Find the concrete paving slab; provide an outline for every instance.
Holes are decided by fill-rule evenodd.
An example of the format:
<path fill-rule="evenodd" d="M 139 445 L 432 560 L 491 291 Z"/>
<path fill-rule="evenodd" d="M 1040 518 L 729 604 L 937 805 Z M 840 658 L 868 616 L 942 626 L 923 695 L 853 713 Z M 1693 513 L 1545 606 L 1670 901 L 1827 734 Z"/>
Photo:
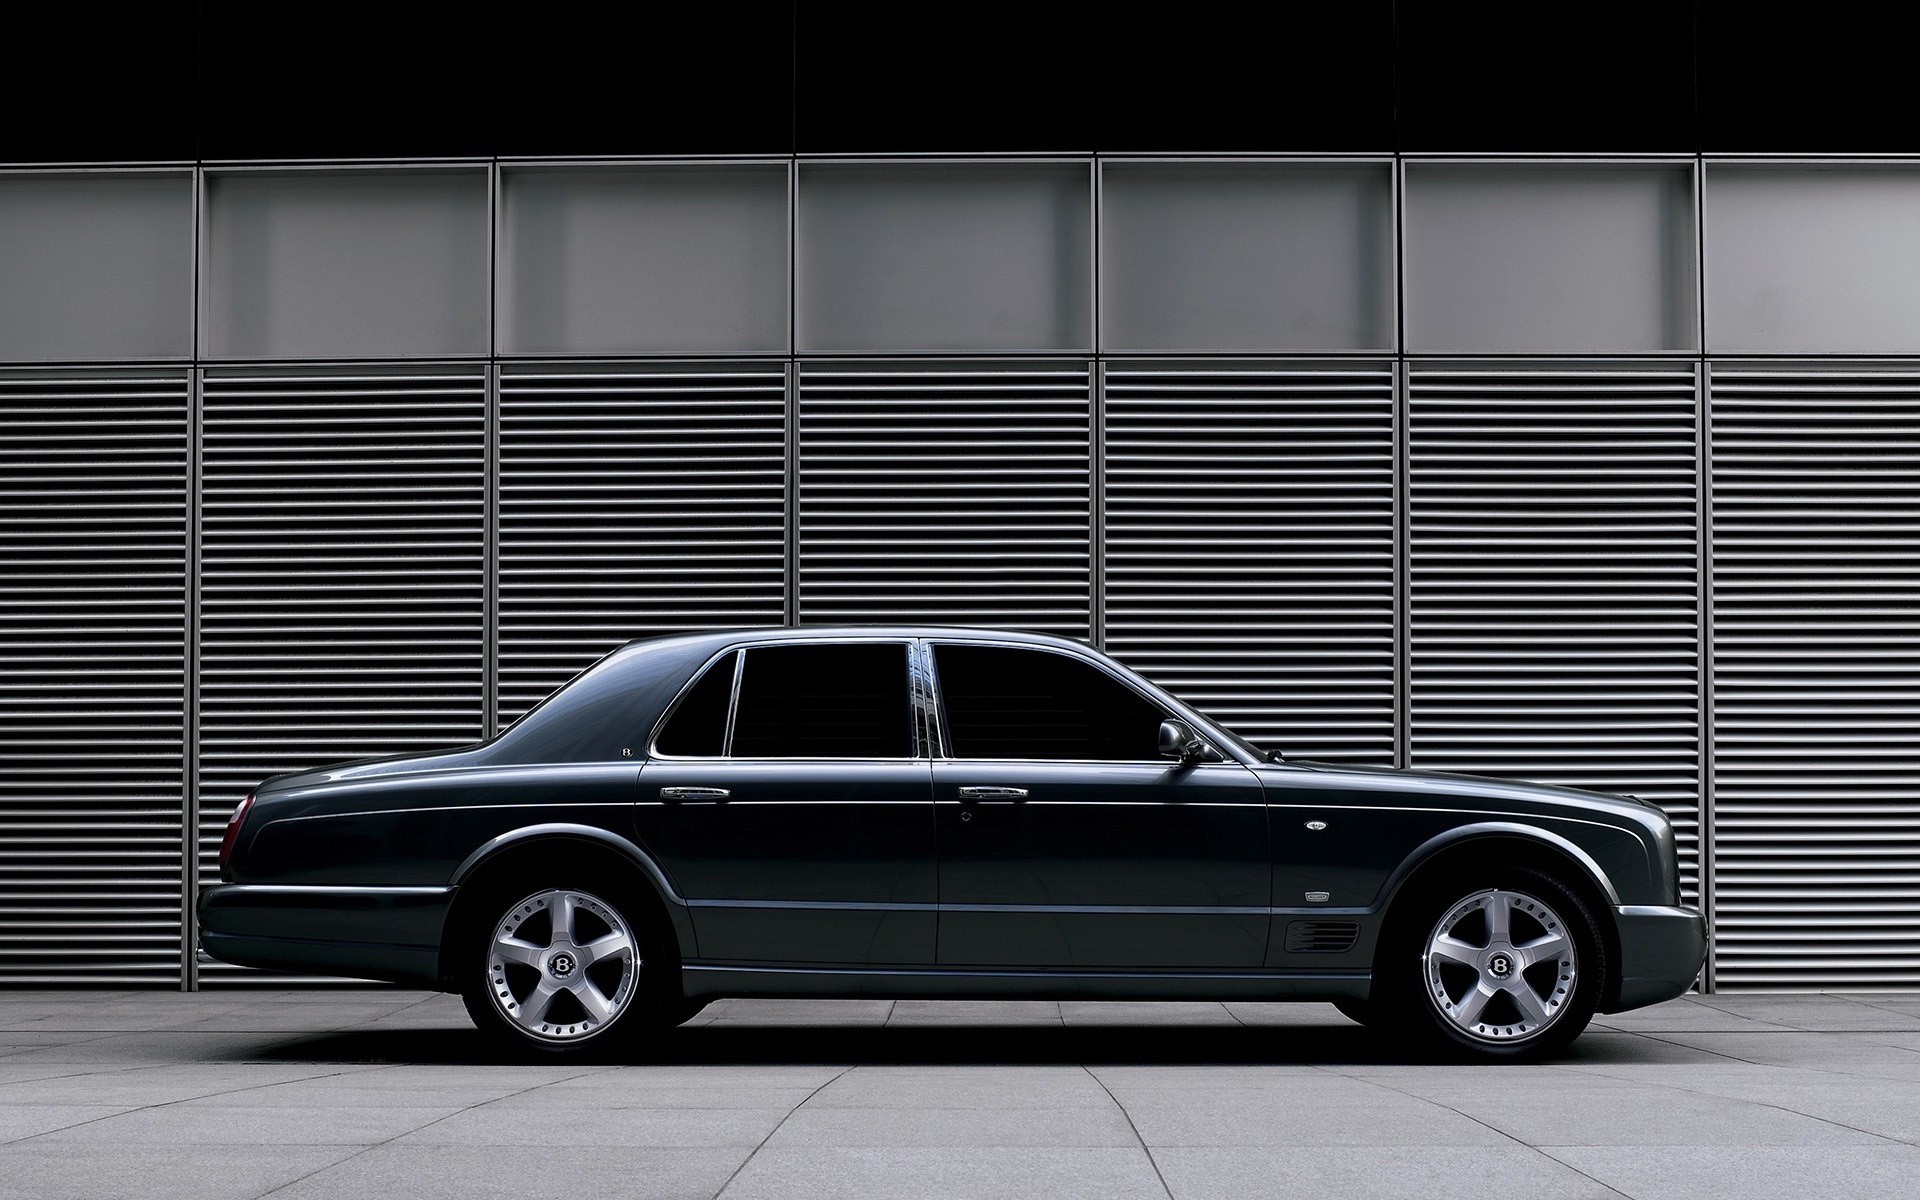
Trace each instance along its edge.
<path fill-rule="evenodd" d="M 891 1026 L 918 1026 L 933 1025 L 999 1028 L 1024 1025 L 1059 1026 L 1064 1024 L 1059 1003 L 1052 1001 L 925 1001 L 904 1000 L 894 1003 L 885 1023 Z M 732 1011 L 747 1013 L 747 1007 L 741 1007 Z"/>
<path fill-rule="evenodd" d="M 1882 1138 L 1813 1117 L 1778 1108 L 1666 1088 L 1651 1087 L 1590 1092 L 1565 1091 L 1545 1105 L 1537 1097 L 1468 1096 L 1452 1107 L 1528 1145 L 1702 1146 L 1761 1145 L 1880 1145 Z"/>
<path fill-rule="evenodd" d="M 273 1193 L 274 1200 L 360 1200 L 403 1195 L 408 1200 L 474 1200 L 478 1197 L 510 1196 L 517 1200 L 577 1200 L 583 1197 L 617 1197 L 626 1200 L 710 1200 L 742 1161 L 746 1152 L 598 1147 L 593 1148 L 509 1145 L 478 1155 L 471 1147 L 394 1145 L 364 1151 Z"/>
<path fill-rule="evenodd" d="M 141 1200 L 252 1200 L 356 1152 L 347 1148 L 274 1147 L 269 1153 L 257 1147 L 98 1146 L 78 1158 L 71 1146 L 26 1143 L 0 1146 L 0 1200 L 110 1200 L 121 1197 L 137 1197 Z M 380 1193 L 363 1191 L 358 1200 Z"/>
<path fill-rule="evenodd" d="M 104 1119 L 130 1110 L 110 1105 L 78 1105 L 46 1104 L 29 1106 L 19 1105 L 0 1107 L 0 1143 L 13 1142 L 66 1128 Z"/>
<path fill-rule="evenodd" d="M 1059 1200 L 1165 1200 L 1167 1194 L 1150 1160 L 1141 1149 L 1001 1148 L 988 1155 L 973 1149 L 927 1148 L 767 1147 L 753 1157 L 720 1195 L 726 1200 L 805 1200 L 859 1196 L 912 1197 L 921 1200 L 1027 1200 L 1037 1197 Z"/>
<path fill-rule="evenodd" d="M 594 1147 L 712 1148 L 737 1146 L 746 1151 L 764 1140 L 787 1114 L 786 1109 L 580 1109 L 513 1109 L 489 1105 L 466 1110 L 399 1138 L 398 1145 L 458 1145 L 480 1147 L 519 1145 Z"/>
<path fill-rule="evenodd" d="M 1355 1147 L 1177 1148 L 1155 1151 L 1155 1158 L 1175 1200 L 1297 1200 L 1302 1197 L 1339 1197 L 1343 1200 L 1484 1200 L 1491 1194 L 1511 1192 L 1535 1200 L 1619 1200 L 1619 1193 L 1532 1149 L 1510 1143 L 1499 1146 L 1443 1147 Z"/>
<path fill-rule="evenodd" d="M 0 1196 L 181 1194 L 307 1196 L 644 1195 L 725 1196 L 1158 1195 L 1196 1196 L 1484 1194 L 1487 1177 L 1524 1179 L 1529 1196 L 1911 1195 L 1920 1111 L 1920 995 L 1695 997 L 1597 1026 L 1553 1064 L 1478 1066 L 1419 1061 L 1324 1005 L 725 1002 L 713 1022 L 652 1043 L 631 1059 L 572 1065 L 513 1061 L 474 1032 L 455 999 L 415 991 L 274 991 L 255 993 L 0 993 L 0 1148 Z"/>
<path fill-rule="evenodd" d="M 1632 1197 L 1654 1200 L 1685 1196 L 1692 1200 L 1805 1200 L 1810 1197 L 1844 1197 L 1848 1200 L 1913 1200 L 1920 1180 L 1920 1151 L 1910 1146 L 1860 1146 L 1838 1147 L 1749 1145 L 1741 1147 L 1689 1147 L 1671 1154 L 1650 1154 L 1643 1150 L 1599 1147 L 1547 1147 L 1548 1154 Z"/>
<path fill-rule="evenodd" d="M 143 1108 L 45 1134 L 36 1140 L 43 1144 L 71 1146 L 79 1154 L 104 1146 L 133 1146 L 236 1145 L 264 1147 L 311 1145 L 375 1145 L 463 1111 L 455 1107 L 344 1107 L 272 1108 L 177 1104 Z"/>
<path fill-rule="evenodd" d="M 1429 1102 L 1386 1092 L 1366 1101 L 1292 1103 L 1281 1097 L 1271 1097 L 1256 1105 L 1223 1101 L 1199 1102 L 1199 1096 L 1183 1102 L 1127 1101 L 1125 1109 L 1148 1147 L 1379 1146 L 1510 1146 L 1511 1139 L 1475 1120 Z"/>

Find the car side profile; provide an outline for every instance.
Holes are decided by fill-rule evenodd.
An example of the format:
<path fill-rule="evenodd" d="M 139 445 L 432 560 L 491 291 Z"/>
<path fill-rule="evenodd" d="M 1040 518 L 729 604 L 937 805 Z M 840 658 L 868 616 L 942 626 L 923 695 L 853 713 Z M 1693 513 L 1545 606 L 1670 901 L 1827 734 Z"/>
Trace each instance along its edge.
<path fill-rule="evenodd" d="M 970 629 L 866 627 L 719 631 L 635 641 L 611 653 L 491 740 L 466 748 L 341 765 L 269 779 L 237 808 L 221 851 L 221 881 L 200 899 L 201 945 L 214 957 L 242 965 L 386 980 L 459 992 L 477 1025 L 512 1046 L 560 1056 L 639 1040 L 722 996 L 959 997 L 1324 1000 L 1363 1023 L 1471 1058 L 1539 1057 L 1566 1047 L 1594 1016 L 1675 998 L 1697 978 L 1706 950 L 1701 912 L 1681 904 L 1675 834 L 1662 810 L 1629 797 L 1470 777 L 1290 761 L 1255 747 L 1104 655 L 1064 638 Z"/>

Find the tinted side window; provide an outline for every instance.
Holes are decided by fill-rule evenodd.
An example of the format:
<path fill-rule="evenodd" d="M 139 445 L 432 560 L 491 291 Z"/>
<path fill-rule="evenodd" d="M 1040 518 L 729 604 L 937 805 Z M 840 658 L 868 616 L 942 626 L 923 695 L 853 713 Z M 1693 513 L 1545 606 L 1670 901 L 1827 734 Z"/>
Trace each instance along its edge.
<path fill-rule="evenodd" d="M 1103 671 L 1078 659 L 1050 652 L 996 647 L 940 645 L 934 651 L 949 740 L 955 758 L 1073 759 L 1114 761 L 1159 760 L 1157 744 L 1158 725 L 1165 715 L 1158 706 Z"/>
<path fill-rule="evenodd" d="M 902 758 L 913 755 L 906 645 L 881 643 L 761 647 L 747 650 L 732 744 L 733 757 L 797 757 Z"/>
<path fill-rule="evenodd" d="M 737 652 L 718 659 L 684 695 L 656 742 L 656 749 L 665 754 L 691 756 L 720 756 L 723 752 L 726 724 L 731 702 Z"/>

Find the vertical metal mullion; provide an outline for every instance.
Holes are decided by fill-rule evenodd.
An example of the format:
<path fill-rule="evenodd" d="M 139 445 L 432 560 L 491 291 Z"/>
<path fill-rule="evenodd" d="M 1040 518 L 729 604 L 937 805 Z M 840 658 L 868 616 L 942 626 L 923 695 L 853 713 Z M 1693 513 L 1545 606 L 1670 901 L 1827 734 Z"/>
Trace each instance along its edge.
<path fill-rule="evenodd" d="M 183 750 L 181 991 L 198 991 L 197 934 L 197 899 L 199 887 L 199 732 L 201 572 L 201 454 L 202 434 L 201 370 L 196 366 L 188 370 L 186 498 L 184 629 Z"/>
<path fill-rule="evenodd" d="M 488 163 L 487 363 L 485 382 L 483 497 L 483 557 L 482 738 L 491 737 L 498 728 L 500 663 L 499 642 L 500 555 L 499 548 L 500 373 L 499 354 L 500 263 L 502 171 L 497 157 Z"/>
<path fill-rule="evenodd" d="M 486 369 L 483 489 L 483 568 L 482 737 L 491 737 L 498 728 L 500 660 L 499 645 L 500 551 L 500 364 L 492 360 Z"/>
<path fill-rule="evenodd" d="M 1091 492 L 1089 549 L 1090 603 L 1089 638 L 1095 649 L 1105 650 L 1106 570 L 1106 524 L 1107 520 L 1106 479 L 1105 360 L 1095 358 L 1090 375 L 1089 433 L 1091 442 L 1089 464 Z"/>
<path fill-rule="evenodd" d="M 192 171 L 191 202 L 192 274 L 190 304 L 190 353 L 192 361 L 188 369 L 187 424 L 185 586 L 183 664 L 185 671 L 183 694 L 183 752 L 181 991 L 198 991 L 197 901 L 199 884 L 199 730 L 201 589 L 202 437 L 202 303 L 201 294 L 205 248 L 205 170 L 197 162 Z"/>
<path fill-rule="evenodd" d="M 1702 989 L 1709 994 L 1717 990 L 1717 962 L 1715 862 L 1717 769 L 1716 762 L 1713 506 L 1712 384 L 1711 365 L 1703 360 L 1696 368 L 1698 438 L 1700 643 L 1700 785 L 1696 823 L 1697 853 L 1697 887 L 1708 930 L 1708 952 L 1703 971 Z"/>
<path fill-rule="evenodd" d="M 785 563 L 784 620 L 788 626 L 799 626 L 799 604 L 800 574 L 798 561 L 800 512 L 799 465 L 800 404 L 801 375 L 798 361 L 789 358 L 786 369 L 784 485 L 785 529 Z"/>
<path fill-rule="evenodd" d="M 1700 778 L 1696 819 L 1696 884 L 1708 931 L 1708 950 L 1700 984 L 1707 995 L 1717 991 L 1717 948 L 1715 866 L 1717 772 L 1714 709 L 1715 654 L 1713 569 L 1714 565 L 1712 506 L 1713 461 L 1711 407 L 1712 381 L 1708 350 L 1705 192 L 1708 177 L 1704 155 L 1696 154 L 1693 166 L 1694 265 L 1696 289 L 1696 382 L 1699 593 L 1699 716 Z"/>
<path fill-rule="evenodd" d="M 1105 649 L 1106 565 L 1105 542 L 1106 509 L 1104 343 L 1102 292 L 1104 246 L 1102 224 L 1104 166 L 1097 155 L 1089 161 L 1090 201 L 1090 297 L 1092 357 L 1089 366 L 1089 482 L 1090 486 L 1089 527 L 1089 640 L 1096 649 Z"/>
<path fill-rule="evenodd" d="M 788 304 L 788 336 L 786 370 L 784 493 L 785 519 L 785 557 L 784 622 L 789 626 L 799 625 L 799 595 L 800 585 L 798 528 L 800 519 L 799 489 L 800 369 L 797 337 L 798 303 L 797 263 L 799 158 L 797 152 L 788 160 L 788 235 L 786 265 Z"/>
<path fill-rule="evenodd" d="M 1410 541 L 1410 367 L 1406 337 L 1405 241 L 1406 237 L 1406 161 L 1396 152 L 1392 179 L 1394 320 L 1393 493 L 1394 527 L 1394 671 L 1395 765 L 1403 769 L 1411 766 Z"/>
<path fill-rule="evenodd" d="M 1393 454 L 1394 567 L 1394 687 L 1395 765 L 1404 769 L 1411 765 L 1410 536 L 1410 366 L 1404 358 L 1395 361 L 1394 380 Z"/>

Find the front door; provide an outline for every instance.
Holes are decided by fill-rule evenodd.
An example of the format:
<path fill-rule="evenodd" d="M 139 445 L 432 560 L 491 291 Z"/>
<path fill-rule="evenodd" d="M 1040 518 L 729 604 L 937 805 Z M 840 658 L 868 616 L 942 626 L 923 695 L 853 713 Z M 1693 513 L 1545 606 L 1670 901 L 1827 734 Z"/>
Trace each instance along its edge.
<path fill-rule="evenodd" d="M 1165 712 L 1160 704 L 1089 658 L 1049 649 L 936 641 L 932 649 L 947 747 L 933 767 L 940 853 L 939 963 L 950 966 L 1240 970 L 1263 965 L 1269 924 L 1270 872 L 1263 791 L 1251 770 L 1222 756 L 1186 767 L 1159 755 L 1157 733 Z"/>
<path fill-rule="evenodd" d="M 750 645 L 718 660 L 683 695 L 664 726 L 639 779 L 638 832 L 690 907 L 701 960 L 824 965 L 928 964 L 934 960 L 935 852 L 929 766 L 916 750 L 906 641 Z"/>

